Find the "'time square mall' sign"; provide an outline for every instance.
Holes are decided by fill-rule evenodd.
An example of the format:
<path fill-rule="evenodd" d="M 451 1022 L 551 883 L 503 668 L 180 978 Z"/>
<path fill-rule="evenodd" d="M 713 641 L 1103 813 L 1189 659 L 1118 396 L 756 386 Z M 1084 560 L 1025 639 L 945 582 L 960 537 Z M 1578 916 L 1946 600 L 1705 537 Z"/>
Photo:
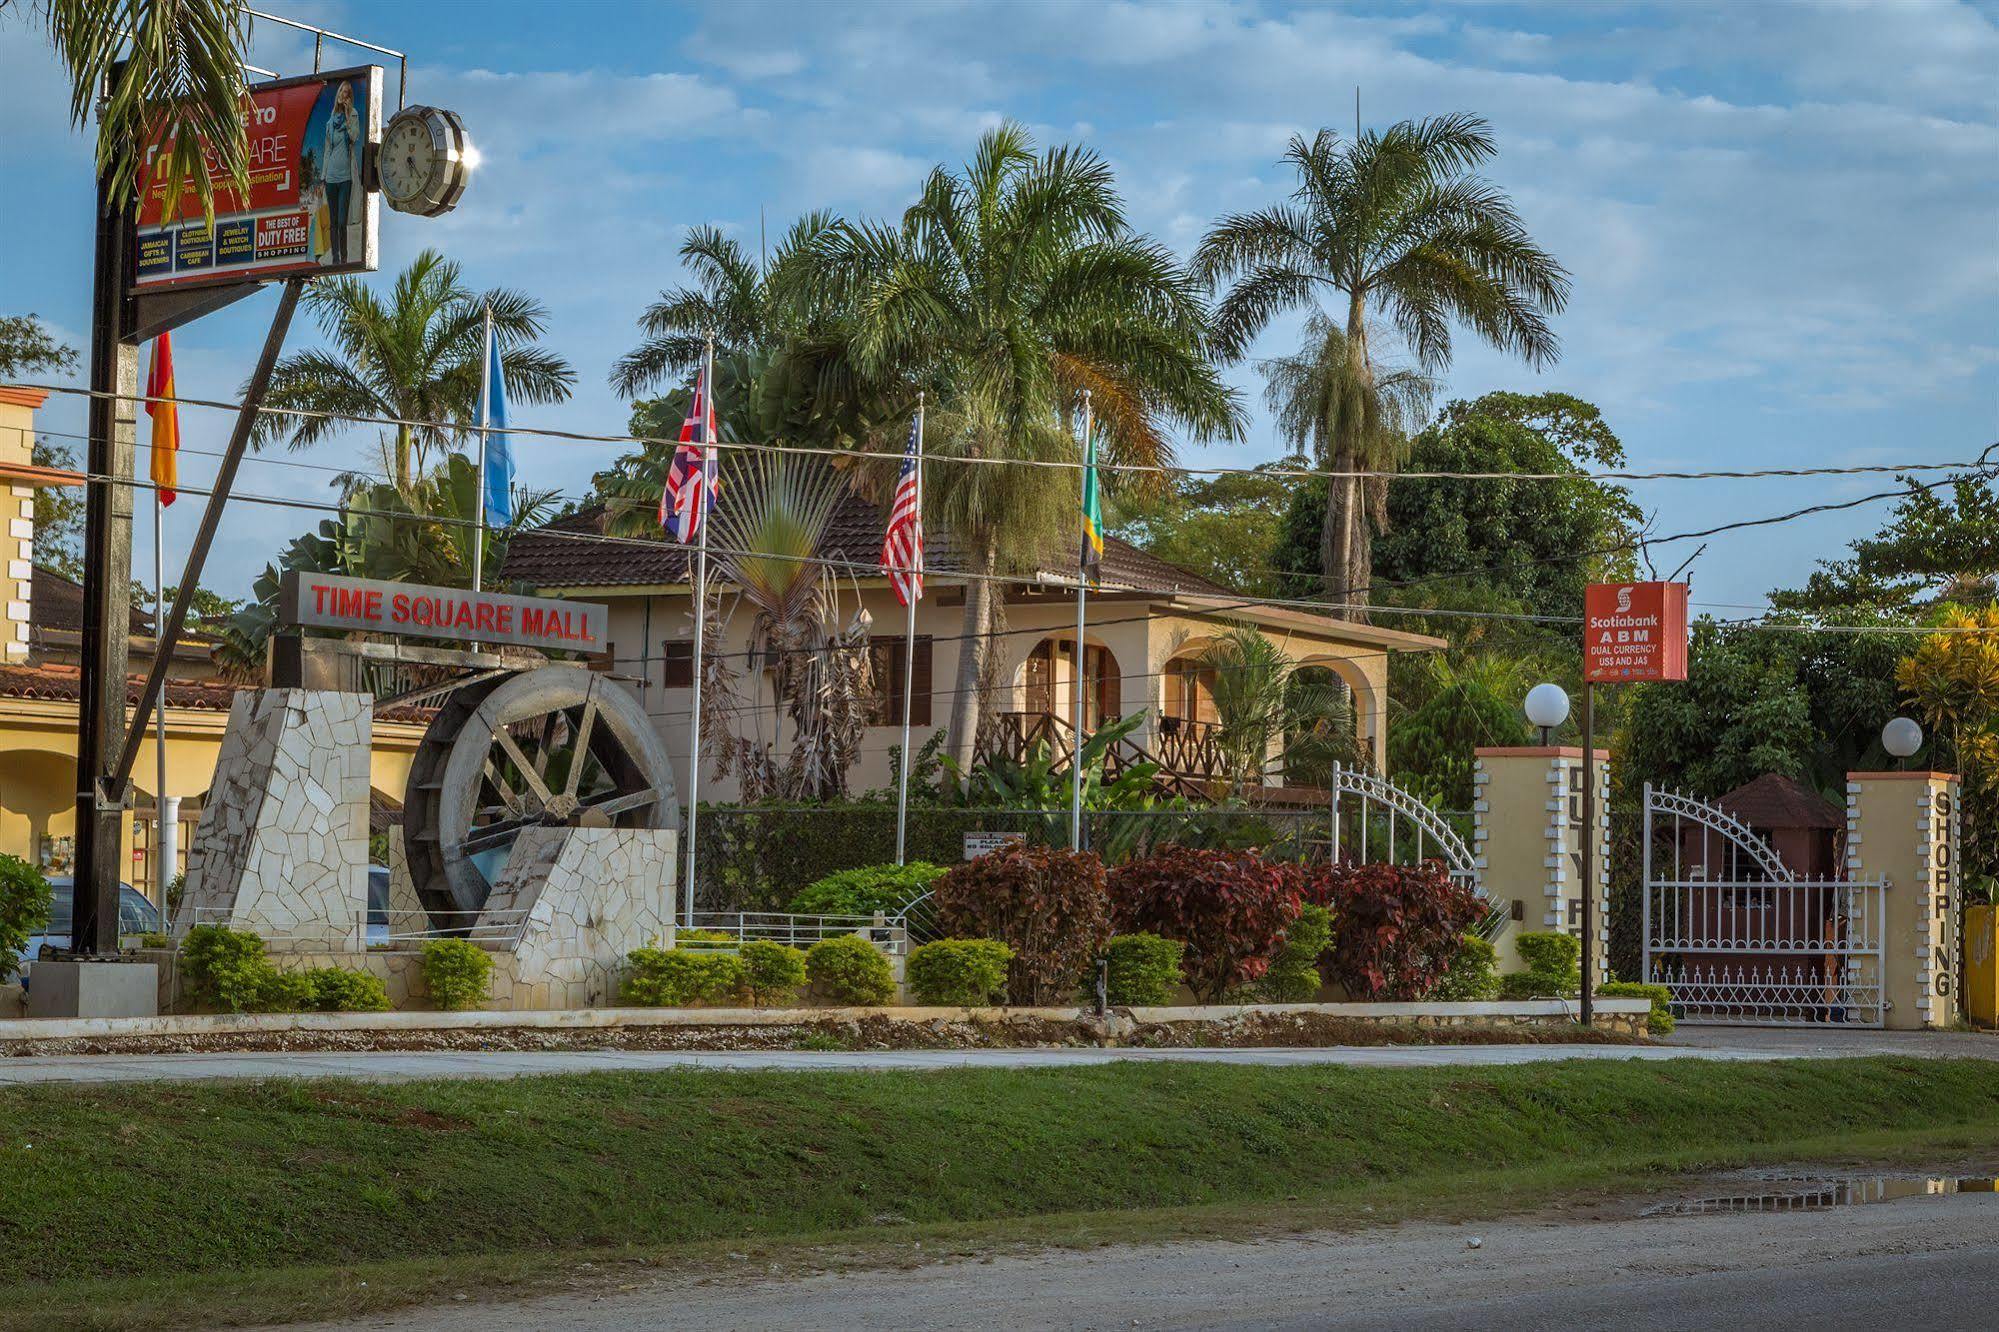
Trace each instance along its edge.
<path fill-rule="evenodd" d="M 1585 680 L 1596 682 L 1683 680 L 1687 679 L 1688 635 L 1688 584 L 1666 582 L 1595 584 L 1586 587 L 1584 636 Z"/>
<path fill-rule="evenodd" d="M 609 612 L 603 604 L 426 586 L 295 571 L 287 574 L 280 590 L 279 620 L 284 626 L 367 632 L 585 653 L 603 652 Z"/>

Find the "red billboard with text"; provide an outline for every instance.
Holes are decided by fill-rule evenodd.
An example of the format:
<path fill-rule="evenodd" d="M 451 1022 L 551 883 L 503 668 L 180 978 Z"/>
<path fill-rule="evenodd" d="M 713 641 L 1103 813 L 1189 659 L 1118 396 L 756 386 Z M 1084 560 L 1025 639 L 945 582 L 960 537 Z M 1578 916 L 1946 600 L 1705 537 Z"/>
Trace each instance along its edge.
<path fill-rule="evenodd" d="M 1590 585 L 1586 588 L 1584 637 L 1585 679 L 1594 682 L 1685 680 L 1687 675 L 1688 625 L 1688 585 L 1684 583 L 1647 582 Z"/>
<path fill-rule="evenodd" d="M 246 197 L 206 153 L 214 207 L 213 226 L 205 220 L 197 191 L 185 187 L 171 219 L 167 216 L 165 183 L 152 177 L 163 145 L 152 145 L 142 161 L 134 290 L 272 279 L 300 274 L 373 271 L 377 264 L 379 196 L 366 189 L 364 166 L 381 130 L 381 68 L 366 66 L 250 85 L 242 117 L 247 138 L 249 191 Z"/>

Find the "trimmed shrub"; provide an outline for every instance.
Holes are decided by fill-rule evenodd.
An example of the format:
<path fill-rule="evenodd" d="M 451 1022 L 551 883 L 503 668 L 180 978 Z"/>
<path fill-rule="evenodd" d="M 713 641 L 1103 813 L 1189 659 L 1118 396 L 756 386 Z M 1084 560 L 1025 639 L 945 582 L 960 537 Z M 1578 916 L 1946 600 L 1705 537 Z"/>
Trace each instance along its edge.
<path fill-rule="evenodd" d="M 1182 980 L 1181 960 L 1185 945 L 1180 941 L 1141 931 L 1112 937 L 1106 945 L 1108 1003 L 1122 1006 L 1154 1006 L 1166 1004 Z"/>
<path fill-rule="evenodd" d="M 1670 992 L 1666 986 L 1648 983 L 1613 981 L 1598 987 L 1593 993 L 1603 997 L 1647 998 L 1652 1004 L 1647 1023 L 1648 1033 L 1655 1036 L 1669 1035 L 1676 1027 L 1676 1020 L 1670 1010 Z"/>
<path fill-rule="evenodd" d="M 1182 965 L 1187 980 L 1197 995 L 1209 1002 L 1262 978 L 1300 910 L 1296 871 L 1290 865 L 1268 862 L 1252 851 L 1228 851 L 1169 846 L 1112 870 L 1108 881 L 1117 927 L 1122 932 L 1146 931 L 1185 944 Z"/>
<path fill-rule="evenodd" d="M 1499 977 L 1499 998 L 1507 1001 L 1564 997 L 1557 986 L 1544 975 L 1532 971 L 1505 974 Z"/>
<path fill-rule="evenodd" d="M 936 881 L 933 898 L 939 929 L 948 937 L 997 939 L 1010 949 L 1007 996 L 1016 1005 L 1041 1005 L 1072 1000 L 1112 932 L 1112 911 L 1102 863 L 1094 854 L 1015 842 L 947 872 Z"/>
<path fill-rule="evenodd" d="M 147 932 L 141 936 L 140 947 L 145 949 L 156 950 L 170 949 L 174 946 L 171 938 L 168 934 L 161 932 Z"/>
<path fill-rule="evenodd" d="M 755 1005 L 761 1007 L 776 1006 L 793 1003 L 808 980 L 805 952 L 767 940 L 753 940 L 743 944 L 738 955 L 743 969 L 743 983 Z"/>
<path fill-rule="evenodd" d="M 1445 1001 L 1485 1001 L 1497 997 L 1500 991 L 1500 981 L 1496 971 L 1496 949 L 1491 942 L 1475 934 L 1460 935 L 1460 947 L 1451 960 L 1448 969 L 1428 995 L 1430 999 Z"/>
<path fill-rule="evenodd" d="M 288 1013 L 308 1011 L 314 1007 L 315 989 L 311 970 L 279 971 L 266 960 L 264 974 L 259 981 L 253 1011 L 269 1013 Z"/>
<path fill-rule="evenodd" d="M 712 929 L 677 929 L 674 934 L 674 947 L 680 949 L 704 949 L 725 948 L 734 949 L 737 943 L 737 937 L 728 931 Z"/>
<path fill-rule="evenodd" d="M 888 1003 L 895 995 L 895 984 L 889 960 L 869 941 L 857 935 L 843 935 L 820 940 L 806 954 L 808 975 L 815 989 L 823 997 L 834 1004 L 871 1006 Z"/>
<path fill-rule="evenodd" d="M 431 940 L 425 944 L 422 955 L 422 969 L 433 1004 L 440 1010 L 456 1010 L 476 1008 L 486 1000 L 493 963 L 490 954 L 469 940 L 447 938 Z"/>
<path fill-rule="evenodd" d="M 277 997 L 277 972 L 266 958 L 264 941 L 256 933 L 210 924 L 192 927 L 183 942 L 179 964 L 187 982 L 189 994 L 197 1001 L 235 1012 L 266 1011 L 267 1001 Z"/>
<path fill-rule="evenodd" d="M 1557 932 L 1528 932 L 1519 936 L 1515 945 L 1528 966 L 1529 986 L 1535 991 L 1531 997 L 1567 996 L 1579 993 L 1581 982 L 1580 958 L 1582 942 L 1574 936 Z"/>
<path fill-rule="evenodd" d="M 691 949 L 635 949 L 628 956 L 628 971 L 620 989 L 620 1001 L 630 1006 L 655 1007 L 685 1007 L 700 1004 L 720 1004 L 740 999 L 746 987 L 746 967 L 736 953 L 716 951 L 711 947 L 699 946 Z"/>
<path fill-rule="evenodd" d="M 901 865 L 887 864 L 854 868 L 827 875 L 801 890 L 791 901 L 787 909 L 793 914 L 870 916 L 876 913 L 893 914 L 927 892 L 945 871 L 943 866 L 920 860 Z"/>
<path fill-rule="evenodd" d="M 1326 974 L 1355 1000 L 1414 1000 L 1426 997 L 1446 973 L 1460 950 L 1459 939 L 1483 916 L 1484 906 L 1472 889 L 1453 880 L 1437 861 L 1414 865 L 1344 863 L 1316 868 L 1306 876 L 1305 896 L 1332 911 L 1334 927 Z"/>
<path fill-rule="evenodd" d="M 373 1012 L 388 1011 L 391 1006 L 383 980 L 370 973 L 356 969 L 327 966 L 302 973 L 307 991 L 305 1007 L 314 1011 Z"/>
<path fill-rule="evenodd" d="M 49 920 L 51 905 L 51 888 L 40 869 L 26 861 L 11 855 L 0 855 L 0 982 L 6 981 L 14 972 L 31 936 L 40 933 Z"/>
<path fill-rule="evenodd" d="M 906 979 L 913 996 L 923 1004 L 971 1007 L 989 1006 L 1003 996 L 1007 982 L 1007 969 L 1013 953 L 1005 944 L 989 939 L 945 939 L 919 946 L 907 956 Z"/>
<path fill-rule="evenodd" d="M 1317 997 L 1322 983 L 1317 961 L 1329 944 L 1332 932 L 1331 914 L 1324 907 L 1313 904 L 1303 904 L 1297 917 L 1287 929 L 1283 946 L 1269 967 L 1259 987 L 1261 997 L 1274 1002 L 1308 1002 Z"/>

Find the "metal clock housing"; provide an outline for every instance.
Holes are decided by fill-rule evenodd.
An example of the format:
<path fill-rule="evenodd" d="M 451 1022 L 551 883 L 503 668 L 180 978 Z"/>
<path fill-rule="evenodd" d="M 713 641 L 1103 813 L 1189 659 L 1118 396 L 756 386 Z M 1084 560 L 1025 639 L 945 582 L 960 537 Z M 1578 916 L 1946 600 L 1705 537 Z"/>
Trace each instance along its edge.
<path fill-rule="evenodd" d="M 396 210 L 428 218 L 441 215 L 454 208 L 464 193 L 471 167 L 471 144 L 459 116 L 450 110 L 414 104 L 395 114 L 383 131 L 377 162 L 377 174 L 384 199 Z"/>

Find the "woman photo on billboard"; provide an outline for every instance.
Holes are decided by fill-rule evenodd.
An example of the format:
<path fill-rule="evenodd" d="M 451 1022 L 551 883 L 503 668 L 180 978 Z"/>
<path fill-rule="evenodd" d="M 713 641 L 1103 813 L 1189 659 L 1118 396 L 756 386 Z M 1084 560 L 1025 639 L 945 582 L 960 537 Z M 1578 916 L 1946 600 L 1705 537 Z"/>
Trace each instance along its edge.
<path fill-rule="evenodd" d="M 335 86 L 332 110 L 324 125 L 320 178 L 329 218 L 330 246 L 321 261 L 336 267 L 348 263 L 348 236 L 360 157 L 364 138 L 350 83 L 342 82 Z"/>

